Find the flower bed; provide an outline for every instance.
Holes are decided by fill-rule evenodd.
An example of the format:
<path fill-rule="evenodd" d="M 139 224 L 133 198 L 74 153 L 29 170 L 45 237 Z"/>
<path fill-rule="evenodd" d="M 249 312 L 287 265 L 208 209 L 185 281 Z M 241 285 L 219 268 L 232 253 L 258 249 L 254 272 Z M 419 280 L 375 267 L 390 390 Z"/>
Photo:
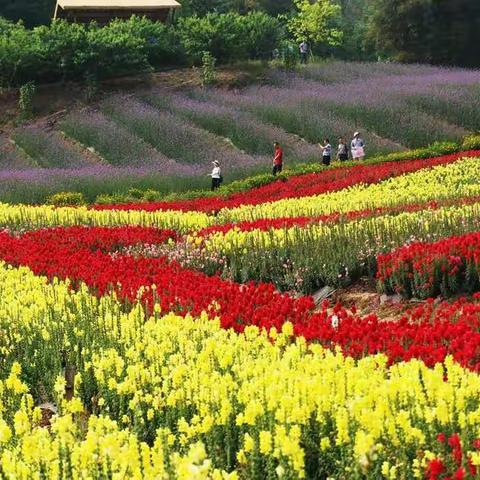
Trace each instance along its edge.
<path fill-rule="evenodd" d="M 319 173 L 310 174 L 293 177 L 243 192 L 233 194 L 226 198 L 222 197 L 199 198 L 192 200 L 169 202 L 136 203 L 109 205 L 95 205 L 96 210 L 141 210 L 145 211 L 170 210 L 211 212 L 229 208 L 234 208 L 244 205 L 258 205 L 264 203 L 277 201 L 283 199 L 305 197 L 341 190 L 354 185 L 375 183 L 390 177 L 396 176 L 435 166 L 448 164 L 456 161 L 461 158 L 480 156 L 480 150 L 472 150 L 459 153 L 426 159 L 416 160 L 409 160 L 372 165 L 357 165 L 345 168 L 339 167 L 325 170 Z"/>
<path fill-rule="evenodd" d="M 391 292 L 396 292 L 406 296 L 415 296 L 421 298 L 426 298 L 440 294 L 449 296 L 464 292 L 476 292 L 480 285 L 479 269 L 480 249 L 480 233 L 476 232 L 465 235 L 450 237 L 434 243 L 424 243 L 418 242 L 379 256 L 377 260 L 378 264 L 378 272 L 377 277 L 383 290 Z"/>
<path fill-rule="evenodd" d="M 449 353 L 461 364 L 473 369 L 480 369 L 480 356 L 475 345 L 480 345 L 479 320 L 480 305 L 460 302 L 452 306 L 444 305 L 437 311 L 431 305 L 415 311 L 401 322 L 380 322 L 374 315 L 364 319 L 351 315 L 338 305 L 334 312 L 338 326 L 332 323 L 332 315 L 326 303 L 320 312 L 314 312 L 314 303 L 311 297 L 293 298 L 286 294 L 280 294 L 269 284 L 256 284 L 241 285 L 185 269 L 165 258 L 146 259 L 123 255 L 110 256 L 111 248 L 154 240 L 151 230 L 143 231 L 137 228 L 130 232 L 128 228 L 114 229 L 110 237 L 107 229 L 98 229 L 75 228 L 30 232 L 17 239 L 4 233 L 0 235 L 0 257 L 11 264 L 28 266 L 34 273 L 71 280 L 74 284 L 85 283 L 101 296 L 113 290 L 124 300 L 133 303 L 138 299 L 146 303 L 151 311 L 156 301 L 163 311 L 171 311 L 184 315 L 190 314 L 197 316 L 206 311 L 212 319 L 218 316 L 224 328 L 233 328 L 240 333 L 250 324 L 268 330 L 273 327 L 280 329 L 287 321 L 293 324 L 295 334 L 321 343 L 329 347 L 341 346 L 346 353 L 356 358 L 380 352 L 386 353 L 392 362 L 420 358 L 429 365 L 442 362 Z M 157 237 L 161 242 L 171 237 L 171 232 L 159 232 Z M 449 318 L 460 312 L 465 312 L 453 321 Z"/>
<path fill-rule="evenodd" d="M 383 354 L 356 360 L 291 337 L 291 325 L 286 324 L 281 332 L 261 333 L 251 326 L 242 335 L 221 329 L 217 321 L 158 313 L 148 319 L 138 303 L 127 312 L 114 296 L 93 297 L 83 285 L 74 292 L 68 283 L 58 281 L 50 283 L 25 268 L 15 269 L 0 264 L 0 288 L 3 298 L 0 321 L 3 334 L 0 339 L 0 417 L 2 473 L 7 478 L 98 478 L 102 476 L 186 480 L 217 480 L 254 480 L 277 476 L 310 479 L 329 476 L 336 478 L 399 478 L 465 478 L 475 475 L 480 462 L 478 435 L 479 427 L 480 389 L 479 376 L 449 359 L 431 369 L 416 359 L 390 366 Z M 59 412 L 46 422 L 31 393 L 39 385 L 55 399 Z M 66 380 L 62 368 L 75 369 L 70 399 L 65 398 Z M 478 308 L 464 303 L 457 316 L 478 317 Z"/>

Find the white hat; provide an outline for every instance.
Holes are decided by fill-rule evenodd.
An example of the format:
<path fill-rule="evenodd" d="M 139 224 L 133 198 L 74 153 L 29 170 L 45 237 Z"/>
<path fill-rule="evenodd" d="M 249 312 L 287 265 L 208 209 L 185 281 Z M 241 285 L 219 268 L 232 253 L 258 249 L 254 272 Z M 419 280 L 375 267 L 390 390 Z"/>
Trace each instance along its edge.
<path fill-rule="evenodd" d="M 357 136 L 360 135 L 360 132 L 355 132 L 354 135 L 355 138 Z"/>
<path fill-rule="evenodd" d="M 217 165 L 219 165 L 219 162 L 216 160 L 212 162 L 212 164 Z"/>

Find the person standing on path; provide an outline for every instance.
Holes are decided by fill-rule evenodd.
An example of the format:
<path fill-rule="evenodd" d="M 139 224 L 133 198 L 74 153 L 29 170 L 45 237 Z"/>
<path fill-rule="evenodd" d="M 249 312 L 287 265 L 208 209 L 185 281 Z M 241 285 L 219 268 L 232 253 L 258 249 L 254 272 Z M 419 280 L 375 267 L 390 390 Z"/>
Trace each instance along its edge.
<path fill-rule="evenodd" d="M 353 160 L 364 160 L 365 156 L 365 144 L 363 140 L 360 136 L 360 132 L 355 132 L 354 137 L 351 143 L 351 148 Z"/>
<path fill-rule="evenodd" d="M 300 45 L 299 47 L 300 51 L 301 63 L 303 64 L 307 64 L 308 62 L 308 55 L 309 49 L 308 44 L 305 39 Z"/>
<path fill-rule="evenodd" d="M 212 162 L 213 166 L 212 173 L 208 175 L 212 177 L 211 191 L 214 191 L 219 188 L 223 180 L 220 165 L 218 161 L 214 161 Z"/>
<path fill-rule="evenodd" d="M 337 159 L 342 162 L 347 161 L 348 161 L 349 156 L 348 151 L 348 146 L 346 142 L 343 137 L 340 137 L 338 141 L 337 155 Z"/>
<path fill-rule="evenodd" d="M 274 151 L 273 168 L 272 172 L 275 177 L 277 174 L 282 172 L 283 166 L 283 151 L 278 142 L 274 142 Z"/>
<path fill-rule="evenodd" d="M 329 166 L 331 162 L 332 148 L 328 138 L 324 140 L 323 145 L 321 144 L 319 145 L 322 150 L 322 164 L 326 166 Z"/>

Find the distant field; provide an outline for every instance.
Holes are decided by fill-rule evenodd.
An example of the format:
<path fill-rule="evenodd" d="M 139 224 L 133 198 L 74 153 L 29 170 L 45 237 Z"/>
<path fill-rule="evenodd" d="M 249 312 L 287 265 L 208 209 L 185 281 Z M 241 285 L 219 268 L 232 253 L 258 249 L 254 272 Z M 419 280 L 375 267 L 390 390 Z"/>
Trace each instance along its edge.
<path fill-rule="evenodd" d="M 254 85 L 238 91 L 224 89 L 171 91 L 158 88 L 142 91 L 120 93 L 106 98 L 94 106 L 80 107 L 68 113 L 52 128 L 48 128 L 39 121 L 33 125 L 19 127 L 7 135 L 0 136 L 0 201 L 40 202 L 50 193 L 63 190 L 81 191 L 92 201 L 97 194 L 124 191 L 130 187 L 153 188 L 166 192 L 206 187 L 211 161 L 221 160 L 227 181 L 243 177 L 253 172 L 269 170 L 273 142 L 277 140 L 284 145 L 287 163 L 318 162 L 321 155 L 316 143 L 329 136 L 333 144 L 340 135 L 350 139 L 354 130 L 360 130 L 366 142 L 368 156 L 422 146 L 438 141 L 456 141 L 473 131 L 480 131 L 480 111 L 477 106 L 480 90 L 480 72 L 412 65 L 331 62 L 307 66 L 294 75 L 271 70 L 263 85 Z"/>

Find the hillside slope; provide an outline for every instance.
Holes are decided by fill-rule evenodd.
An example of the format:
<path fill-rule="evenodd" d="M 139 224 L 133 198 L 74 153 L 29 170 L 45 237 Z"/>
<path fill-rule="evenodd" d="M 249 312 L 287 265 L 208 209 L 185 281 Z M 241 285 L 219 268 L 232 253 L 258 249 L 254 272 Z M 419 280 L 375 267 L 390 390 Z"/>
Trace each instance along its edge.
<path fill-rule="evenodd" d="M 480 71 L 391 64 L 370 64 L 331 62 L 307 66 L 294 75 L 271 69 L 264 80 L 238 89 L 227 88 L 202 89 L 187 80 L 178 89 L 164 83 L 129 85 L 125 82 L 116 88 L 117 92 L 102 95 L 97 102 L 87 105 L 78 100 L 82 96 L 71 94 L 76 99 L 55 115 L 36 119 L 32 124 L 8 128 L 0 135 L 0 200 L 38 202 L 49 193 L 64 190 L 81 190 L 90 198 L 99 193 L 109 193 L 133 187 L 152 188 L 167 192 L 207 186 L 210 163 L 216 159 L 222 163 L 227 181 L 242 177 L 254 171 L 268 171 L 273 141 L 279 141 L 284 147 L 288 164 L 320 161 L 320 149 L 315 145 L 328 136 L 334 145 L 337 138 L 344 135 L 348 140 L 356 129 L 361 131 L 370 156 L 430 144 L 436 141 L 457 141 L 469 133 L 480 129 L 480 113 L 476 107 L 480 86 Z"/>

